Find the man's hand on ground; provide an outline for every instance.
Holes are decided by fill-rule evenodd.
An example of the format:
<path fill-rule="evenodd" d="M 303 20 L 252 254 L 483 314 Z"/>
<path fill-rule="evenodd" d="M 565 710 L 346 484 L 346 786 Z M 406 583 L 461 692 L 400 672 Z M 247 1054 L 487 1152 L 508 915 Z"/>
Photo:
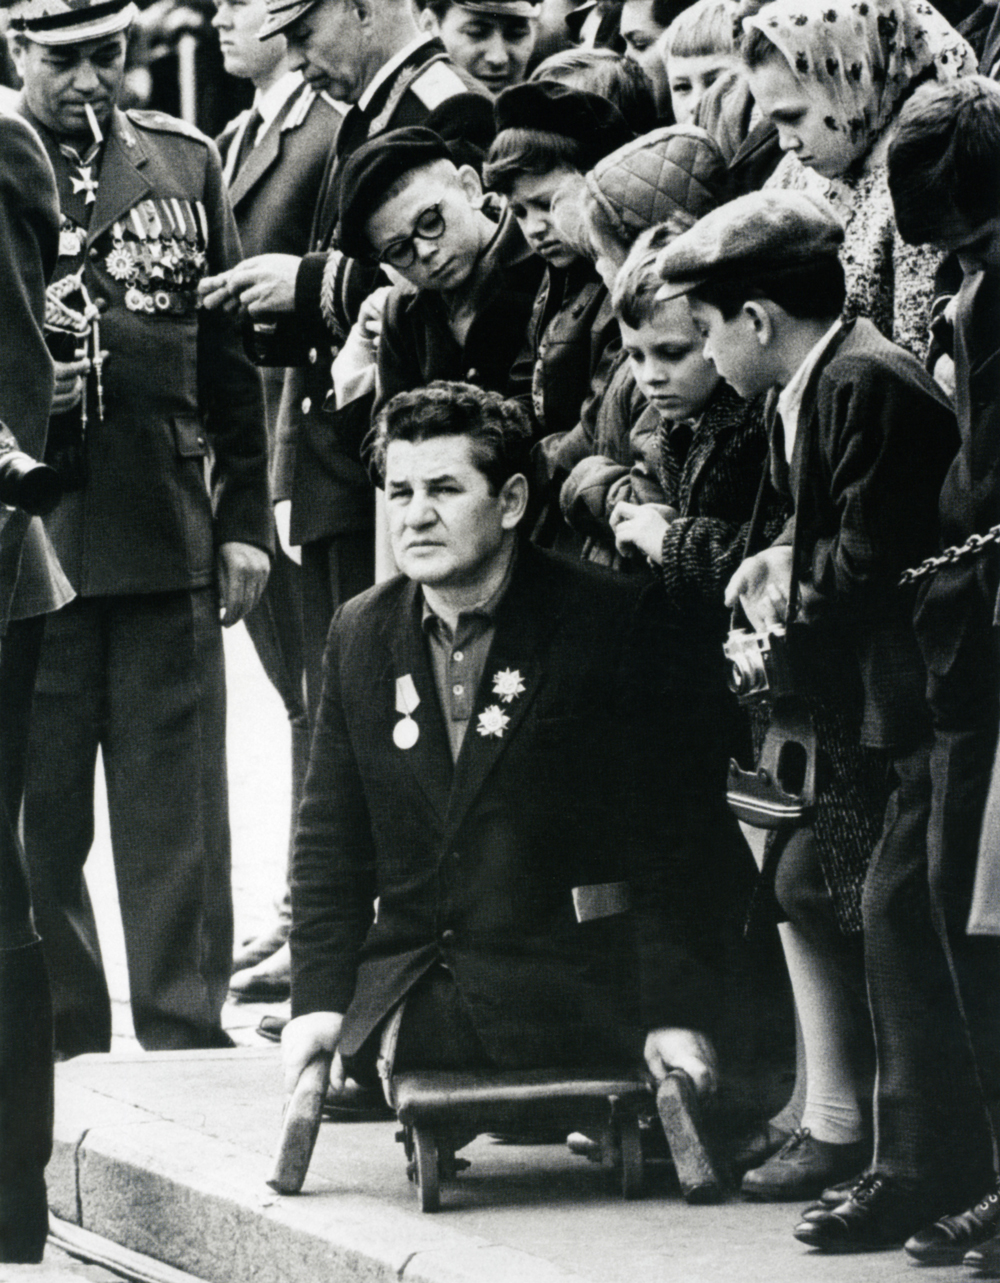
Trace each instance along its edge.
<path fill-rule="evenodd" d="M 204 278 L 197 284 L 200 306 L 211 309 L 222 306 L 231 311 L 243 309 L 253 316 L 262 314 L 289 313 L 294 310 L 296 279 L 301 260 L 298 256 L 272 253 L 256 256 L 246 259 L 224 273 Z"/>
<path fill-rule="evenodd" d="M 221 607 L 220 616 L 223 627 L 229 627 L 245 617 L 256 605 L 266 585 L 270 567 L 270 559 L 265 551 L 253 545 L 235 541 L 230 541 L 220 545 L 217 555 L 217 568 Z"/>
<path fill-rule="evenodd" d="M 339 1042 L 343 1018 L 342 1014 L 333 1012 L 313 1012 L 290 1020 L 283 1030 L 281 1042 L 285 1092 L 292 1093 L 305 1067 L 319 1055 L 329 1055 L 334 1057 L 330 1078 L 334 1093 L 342 1090 L 344 1083 L 344 1074 L 340 1057 L 335 1054 Z"/>
<path fill-rule="evenodd" d="M 646 1039 L 644 1054 L 647 1065 L 657 1082 L 662 1081 L 671 1070 L 680 1069 L 687 1073 L 700 1097 L 710 1096 L 716 1091 L 718 1084 L 718 1071 L 716 1055 L 710 1040 L 698 1031 L 680 1028 L 661 1028 L 650 1031 Z"/>

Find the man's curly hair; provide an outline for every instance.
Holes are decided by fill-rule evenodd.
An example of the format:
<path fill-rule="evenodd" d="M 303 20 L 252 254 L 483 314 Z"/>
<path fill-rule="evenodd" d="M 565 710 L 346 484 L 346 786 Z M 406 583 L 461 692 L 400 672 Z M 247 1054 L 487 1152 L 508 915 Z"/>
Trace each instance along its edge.
<path fill-rule="evenodd" d="M 528 456 L 531 443 L 531 428 L 526 414 L 518 403 L 468 383 L 438 380 L 421 389 L 399 393 L 382 409 L 375 423 L 371 461 L 384 480 L 387 448 L 394 441 L 418 442 L 438 436 L 469 436 L 476 465 L 488 480 L 492 493 L 497 493 L 508 479 L 518 473 L 528 476 Z"/>

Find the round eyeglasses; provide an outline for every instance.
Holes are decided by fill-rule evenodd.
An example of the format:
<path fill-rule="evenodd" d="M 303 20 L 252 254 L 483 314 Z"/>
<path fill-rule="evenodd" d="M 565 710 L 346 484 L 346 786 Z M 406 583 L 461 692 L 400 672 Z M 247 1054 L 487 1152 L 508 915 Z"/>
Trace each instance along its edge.
<path fill-rule="evenodd" d="M 401 270 L 411 267 L 416 259 L 416 239 L 431 241 L 440 239 L 447 227 L 440 205 L 434 205 L 421 212 L 416 219 L 410 234 L 389 243 L 378 254 L 379 261 L 387 263 L 393 267 Z"/>

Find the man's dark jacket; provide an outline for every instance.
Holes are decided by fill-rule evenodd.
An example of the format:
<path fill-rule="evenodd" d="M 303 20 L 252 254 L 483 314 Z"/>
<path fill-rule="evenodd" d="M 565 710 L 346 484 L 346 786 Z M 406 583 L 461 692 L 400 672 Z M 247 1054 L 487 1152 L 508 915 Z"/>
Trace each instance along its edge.
<path fill-rule="evenodd" d="M 862 744 L 897 751 L 926 734 L 925 672 L 912 627 L 913 591 L 899 587 L 899 575 L 937 549 L 936 499 L 958 444 L 954 413 L 938 387 L 915 359 L 885 338 L 864 318 L 847 325 L 828 348 L 805 389 L 790 469 L 794 506 L 794 566 L 812 601 L 805 603 L 804 621 L 838 629 L 857 661 L 864 692 Z M 780 476 L 784 456 L 775 465 Z"/>
<path fill-rule="evenodd" d="M 346 1011 L 340 1050 L 352 1055 L 420 976 L 438 961 L 448 965 L 488 1053 L 502 1067 L 607 1061 L 641 1053 L 640 1029 L 665 1024 L 712 1030 L 729 939 L 742 906 L 727 916 L 732 888 L 746 885 L 738 860 L 687 828 L 686 807 L 665 777 L 664 764 L 683 732 L 656 670 L 665 639 L 653 614 L 658 598 L 637 593 L 626 581 L 524 545 L 497 613 L 495 635 L 458 762 L 452 761 L 421 624 L 421 589 L 400 577 L 346 603 L 335 618 L 326 655 L 326 678 L 300 820 L 293 869 L 293 1012 Z M 631 883 L 633 913 L 577 922 L 572 890 L 627 878 Z M 411 678 L 420 701 L 413 715 L 420 736 L 410 750 L 394 745 L 398 679 Z M 510 719 L 500 736 L 480 733 L 480 714 L 496 706 Z M 525 689 L 506 702 L 494 689 L 500 672 L 519 676 Z M 638 970 L 641 1004 L 632 1001 Z"/>

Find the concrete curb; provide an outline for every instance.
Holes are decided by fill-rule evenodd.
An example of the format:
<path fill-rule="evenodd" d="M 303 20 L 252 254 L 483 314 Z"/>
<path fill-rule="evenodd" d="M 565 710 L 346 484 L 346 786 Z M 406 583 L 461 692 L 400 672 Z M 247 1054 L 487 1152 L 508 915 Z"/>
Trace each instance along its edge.
<path fill-rule="evenodd" d="M 57 1109 L 54 1154 L 47 1173 L 50 1207 L 59 1218 L 212 1283 L 313 1283 L 320 1278 L 375 1283 L 584 1283 L 583 1279 L 533 1255 L 458 1230 L 415 1211 L 411 1214 L 310 1176 L 304 1195 L 283 1199 L 264 1185 L 271 1157 L 158 1117 L 150 1110 L 115 1099 L 89 1085 L 74 1081 L 70 1065 L 57 1076 Z M 271 1055 L 244 1049 L 240 1052 L 198 1053 L 215 1057 Z M 115 1057 L 108 1057 L 108 1081 L 113 1080 Z"/>

